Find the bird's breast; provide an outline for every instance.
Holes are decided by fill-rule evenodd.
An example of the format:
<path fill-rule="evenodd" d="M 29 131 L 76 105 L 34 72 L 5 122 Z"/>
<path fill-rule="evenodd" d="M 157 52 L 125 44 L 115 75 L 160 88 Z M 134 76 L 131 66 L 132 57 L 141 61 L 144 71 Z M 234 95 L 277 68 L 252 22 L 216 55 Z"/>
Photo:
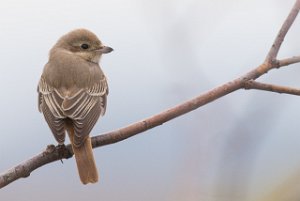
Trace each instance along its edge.
<path fill-rule="evenodd" d="M 45 67 L 44 72 L 44 76 L 48 83 L 51 83 L 52 86 L 66 95 L 70 96 L 78 90 L 82 89 L 86 89 L 94 85 L 94 83 L 101 79 L 101 71 L 98 65 L 84 60 L 73 55 L 66 54 L 62 54 L 51 58 Z"/>

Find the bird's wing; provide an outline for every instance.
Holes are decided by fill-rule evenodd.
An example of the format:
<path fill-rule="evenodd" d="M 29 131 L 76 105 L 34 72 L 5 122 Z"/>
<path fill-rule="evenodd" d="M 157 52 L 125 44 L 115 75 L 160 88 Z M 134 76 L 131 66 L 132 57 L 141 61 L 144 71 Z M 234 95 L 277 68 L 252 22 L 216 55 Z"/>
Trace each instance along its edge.
<path fill-rule="evenodd" d="M 59 92 L 47 84 L 47 83 L 42 76 L 41 78 L 38 85 L 38 105 L 39 111 L 43 113 L 46 120 L 56 140 L 61 144 L 64 142 L 65 138 L 65 120 L 64 122 L 65 117 L 62 110 L 61 106 L 64 99 L 59 93 Z"/>
<path fill-rule="evenodd" d="M 103 78 L 87 89 L 82 89 L 78 91 L 74 95 L 70 97 L 66 97 L 63 101 L 62 106 L 62 110 L 66 116 L 72 120 L 74 128 L 74 137 L 73 142 L 75 146 L 80 146 L 82 143 L 90 133 L 95 124 L 99 117 L 99 116 L 104 115 L 106 108 L 108 89 L 107 82 L 105 76 Z"/>

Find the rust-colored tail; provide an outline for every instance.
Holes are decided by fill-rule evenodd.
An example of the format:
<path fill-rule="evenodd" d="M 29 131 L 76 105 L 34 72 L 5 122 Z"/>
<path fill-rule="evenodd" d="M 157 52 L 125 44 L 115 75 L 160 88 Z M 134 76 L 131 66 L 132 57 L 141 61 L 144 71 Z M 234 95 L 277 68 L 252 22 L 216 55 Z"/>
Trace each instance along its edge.
<path fill-rule="evenodd" d="M 92 148 L 91 139 L 89 136 L 80 147 L 75 147 L 73 144 L 73 140 L 74 132 L 72 128 L 69 128 L 68 131 L 69 137 L 71 142 L 77 165 L 78 171 L 80 178 L 80 179 L 83 184 L 92 183 L 96 183 L 98 180 L 98 173 L 94 158 Z"/>

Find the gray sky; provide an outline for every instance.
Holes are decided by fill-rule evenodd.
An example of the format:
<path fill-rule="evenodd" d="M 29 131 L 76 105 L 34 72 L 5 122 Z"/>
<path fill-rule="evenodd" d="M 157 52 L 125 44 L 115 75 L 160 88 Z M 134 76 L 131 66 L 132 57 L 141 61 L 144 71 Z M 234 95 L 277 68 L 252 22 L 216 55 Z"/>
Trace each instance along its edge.
<path fill-rule="evenodd" d="M 38 153 L 44 149 L 47 144 L 56 143 L 42 115 L 38 112 L 36 87 L 44 65 L 47 61 L 49 50 L 60 36 L 75 28 L 87 28 L 97 34 L 103 43 L 114 48 L 114 52 L 102 58 L 101 65 L 109 80 L 110 91 L 106 115 L 100 120 L 92 131 L 93 135 L 121 127 L 159 112 L 243 74 L 261 63 L 268 51 L 281 25 L 295 0 L 155 0 L 151 1 L 137 0 L 83 1 L 39 0 L 11 0 L 1 2 L 0 11 L 1 39 L 0 81 L 1 101 L 0 108 L 1 114 L 0 173 Z M 36 201 L 41 200 L 48 201 L 56 199 L 77 201 L 85 199 L 91 200 L 121 201 L 186 200 L 190 201 L 235 200 L 245 200 L 249 197 L 260 197 L 293 174 L 299 175 L 300 162 L 299 147 L 300 139 L 297 107 L 299 103 L 299 97 L 256 91 L 238 91 L 186 115 L 145 133 L 116 144 L 94 150 L 101 181 L 94 185 L 83 186 L 79 180 L 74 159 L 64 160 L 63 164 L 56 162 L 45 166 L 33 172 L 29 178 L 18 180 L 0 191 L 0 200 Z M 259 80 L 267 82 L 299 87 L 299 64 L 270 72 Z M 280 59 L 300 54 L 299 36 L 300 24 L 298 18 L 290 31 L 279 54 Z"/>

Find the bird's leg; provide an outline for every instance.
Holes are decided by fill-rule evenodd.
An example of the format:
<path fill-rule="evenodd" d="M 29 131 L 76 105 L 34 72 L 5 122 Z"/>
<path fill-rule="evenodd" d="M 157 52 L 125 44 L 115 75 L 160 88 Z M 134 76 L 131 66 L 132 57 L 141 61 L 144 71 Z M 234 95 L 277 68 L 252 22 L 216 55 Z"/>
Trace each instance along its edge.
<path fill-rule="evenodd" d="M 71 153 L 71 152 L 65 144 L 61 144 L 57 145 L 57 150 L 59 155 L 59 159 L 60 158 L 62 163 L 63 163 L 62 159 L 67 159 L 71 157 L 72 157 L 73 153 Z"/>

